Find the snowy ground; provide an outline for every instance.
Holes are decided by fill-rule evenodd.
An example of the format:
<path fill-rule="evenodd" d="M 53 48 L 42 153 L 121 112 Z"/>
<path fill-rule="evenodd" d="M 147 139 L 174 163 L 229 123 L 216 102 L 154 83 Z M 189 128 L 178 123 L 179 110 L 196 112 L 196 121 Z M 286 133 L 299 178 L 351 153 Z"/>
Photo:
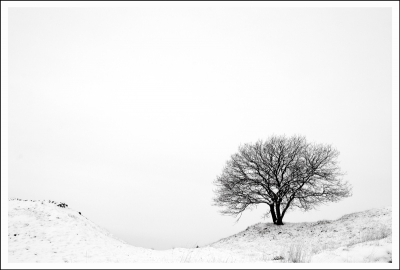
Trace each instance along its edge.
<path fill-rule="evenodd" d="M 270 223 L 260 223 L 249 227 L 244 231 L 209 245 L 222 250 L 229 250 L 237 254 L 245 253 L 249 256 L 266 261 L 274 260 L 284 262 L 316 262 L 320 263 L 343 262 L 347 263 L 352 262 L 362 263 L 371 262 L 388 262 L 392 260 L 392 250 L 391 208 L 372 209 L 367 211 L 346 215 L 335 221 L 325 220 L 306 223 L 287 223 L 283 226 L 277 226 Z"/>
<path fill-rule="evenodd" d="M 247 263 L 251 262 L 266 263 L 295 262 L 390 262 L 392 258 L 391 223 L 391 208 L 372 209 L 368 211 L 347 215 L 335 221 L 322 221 L 311 223 L 289 223 L 279 227 L 269 223 L 261 223 L 251 226 L 244 231 L 204 247 L 190 249 L 178 248 L 161 251 L 142 248 L 132 246 L 115 237 L 95 224 L 73 209 L 60 207 L 56 203 L 45 201 L 27 201 L 15 199 L 9 201 L 8 241 L 9 262 L 46 262 L 91 263 L 120 262 L 127 263 L 136 262 L 145 263 L 149 262 L 176 263 L 185 262 L 206 263 Z"/>

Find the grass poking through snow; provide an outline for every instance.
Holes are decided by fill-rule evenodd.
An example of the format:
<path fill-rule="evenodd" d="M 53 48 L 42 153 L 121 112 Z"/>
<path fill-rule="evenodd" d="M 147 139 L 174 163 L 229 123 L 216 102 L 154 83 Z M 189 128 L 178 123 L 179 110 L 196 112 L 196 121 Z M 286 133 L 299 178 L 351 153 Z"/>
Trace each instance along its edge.
<path fill-rule="evenodd" d="M 370 228 L 359 232 L 359 236 L 354 238 L 350 242 L 347 246 L 352 246 L 356 244 L 370 241 L 379 240 L 387 237 L 391 235 L 391 229 L 382 225 L 381 225 L 374 228 Z"/>
<path fill-rule="evenodd" d="M 310 248 L 309 247 L 305 245 L 300 243 L 295 243 L 297 244 L 290 244 L 288 248 L 283 250 L 283 251 L 280 257 L 283 257 L 282 262 L 287 263 L 306 263 L 310 262 L 312 256 L 312 252 Z"/>

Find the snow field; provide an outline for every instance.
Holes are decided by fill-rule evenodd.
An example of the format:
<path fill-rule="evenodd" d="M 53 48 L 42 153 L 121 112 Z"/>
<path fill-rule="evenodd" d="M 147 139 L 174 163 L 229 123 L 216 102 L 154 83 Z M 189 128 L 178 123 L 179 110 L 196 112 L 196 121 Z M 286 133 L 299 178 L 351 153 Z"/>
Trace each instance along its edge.
<path fill-rule="evenodd" d="M 15 199 L 9 201 L 8 241 L 9 253 L 9 262 L 21 262 L 42 263 L 46 262 L 71 263 L 114 263 L 118 262 L 129 263 L 188 263 L 246 263 L 253 262 L 264 263 L 309 262 L 315 263 L 368 262 L 386 263 L 391 261 L 392 244 L 391 237 L 391 208 L 372 209 L 367 211 L 346 215 L 337 220 L 325 220 L 316 222 L 300 223 L 287 223 L 282 226 L 277 226 L 271 223 L 260 223 L 250 226 L 246 230 L 203 247 L 190 249 L 184 248 L 178 248 L 167 250 L 155 250 L 132 246 L 114 236 L 105 230 L 101 228 L 73 209 L 57 206 L 58 203 L 46 201 L 27 201 Z"/>

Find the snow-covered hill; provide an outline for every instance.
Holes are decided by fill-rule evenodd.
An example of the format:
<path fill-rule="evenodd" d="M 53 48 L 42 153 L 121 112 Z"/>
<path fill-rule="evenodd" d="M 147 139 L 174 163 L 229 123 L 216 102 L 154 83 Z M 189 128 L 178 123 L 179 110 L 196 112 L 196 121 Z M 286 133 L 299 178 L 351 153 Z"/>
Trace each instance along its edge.
<path fill-rule="evenodd" d="M 55 202 L 12 199 L 8 203 L 8 234 L 9 262 L 49 262 L 90 263 L 119 262 L 129 263 L 134 262 L 172 262 L 176 263 L 183 262 L 250 262 L 249 258 L 240 255 L 233 257 L 231 252 L 209 247 L 189 249 L 181 248 L 160 251 L 131 246 L 123 241 L 118 239 L 86 218 L 77 211 Z"/>
<path fill-rule="evenodd" d="M 308 262 L 391 262 L 392 242 L 392 219 L 391 207 L 386 207 L 346 215 L 337 220 L 324 220 L 316 222 L 300 223 L 287 223 L 283 226 L 277 226 L 271 223 L 260 223 L 249 227 L 244 231 L 235 235 L 228 237 L 210 245 L 215 248 L 227 250 L 241 254 L 245 253 L 256 258 L 262 256 L 267 260 L 277 260 L 289 262 L 297 261 Z"/>
<path fill-rule="evenodd" d="M 13 199 L 9 201 L 8 239 L 9 262 L 89 262 L 93 263 L 112 262 L 173 262 L 177 263 L 182 262 L 264 262 L 271 263 L 300 261 L 307 262 L 391 262 L 391 208 L 374 209 L 363 212 L 347 215 L 335 221 L 322 221 L 311 223 L 289 223 L 282 226 L 278 226 L 268 223 L 261 223 L 251 226 L 247 230 L 204 247 L 190 249 L 178 248 L 161 251 L 131 246 L 95 224 L 75 210 L 71 209 L 65 204 L 47 201 L 36 201 Z"/>

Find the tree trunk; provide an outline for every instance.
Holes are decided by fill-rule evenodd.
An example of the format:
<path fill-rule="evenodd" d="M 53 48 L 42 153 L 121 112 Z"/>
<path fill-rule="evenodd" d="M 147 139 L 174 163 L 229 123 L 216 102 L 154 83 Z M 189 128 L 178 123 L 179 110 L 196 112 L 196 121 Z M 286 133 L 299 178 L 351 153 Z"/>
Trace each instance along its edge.
<path fill-rule="evenodd" d="M 279 225 L 284 225 L 282 221 L 283 218 L 280 211 L 280 203 L 277 203 L 276 206 L 276 224 Z"/>
<path fill-rule="evenodd" d="M 270 205 L 270 210 L 273 222 L 275 225 L 277 222 L 277 220 L 274 207 L 274 204 L 270 204 L 269 207 Z"/>

